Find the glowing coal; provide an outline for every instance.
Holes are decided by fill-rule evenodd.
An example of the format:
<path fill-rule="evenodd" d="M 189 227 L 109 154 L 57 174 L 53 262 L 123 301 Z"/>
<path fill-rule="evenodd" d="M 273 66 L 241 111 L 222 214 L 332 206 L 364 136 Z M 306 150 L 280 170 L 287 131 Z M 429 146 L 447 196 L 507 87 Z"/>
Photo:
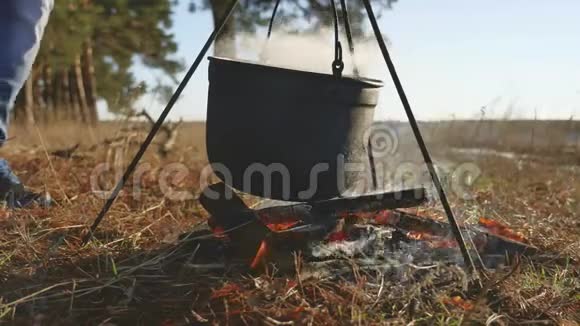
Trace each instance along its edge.
<path fill-rule="evenodd" d="M 334 268 L 348 270 L 354 264 L 363 269 L 368 268 L 396 274 L 401 267 L 430 268 L 439 264 L 463 265 L 463 260 L 448 224 L 392 208 L 402 201 L 394 201 L 387 193 L 386 197 L 377 198 L 366 196 L 310 203 L 296 203 L 281 205 L 271 202 L 259 209 L 249 209 L 238 196 L 227 200 L 200 199 L 203 206 L 212 214 L 209 224 L 217 238 L 227 242 L 229 253 L 224 255 L 255 270 L 261 269 L 273 264 L 280 270 L 293 270 L 295 261 L 295 253 L 299 253 L 305 265 L 318 266 L 327 262 Z M 516 232 L 493 220 L 481 219 L 479 225 L 462 226 L 464 236 L 468 241 L 472 255 L 486 267 L 493 268 L 507 263 L 516 255 L 531 255 L 537 253 L 537 249 L 523 242 L 524 238 Z M 417 202 L 406 201 L 412 205 Z"/>

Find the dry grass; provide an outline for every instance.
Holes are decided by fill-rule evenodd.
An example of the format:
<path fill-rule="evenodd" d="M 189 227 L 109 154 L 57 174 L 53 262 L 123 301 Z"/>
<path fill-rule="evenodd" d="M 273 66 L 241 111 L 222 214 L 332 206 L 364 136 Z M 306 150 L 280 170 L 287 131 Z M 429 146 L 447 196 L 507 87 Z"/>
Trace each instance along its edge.
<path fill-rule="evenodd" d="M 580 122 L 576 120 L 511 120 L 507 119 L 501 120 L 490 120 L 481 117 L 477 120 L 456 120 L 437 122 L 425 122 L 422 126 L 431 141 L 448 144 L 456 147 L 481 148 L 488 148 L 503 151 L 508 151 L 529 154 L 559 154 L 560 157 L 564 157 L 564 151 L 571 159 L 575 154 L 577 159 L 580 148 Z"/>
<path fill-rule="evenodd" d="M 265 273 L 250 272 L 234 263 L 224 270 L 222 257 L 215 257 L 217 244 L 207 240 L 177 237 L 203 223 L 206 217 L 195 200 L 171 201 L 164 197 L 157 181 L 160 167 L 172 162 L 182 162 L 191 172 L 186 178 L 171 181 L 178 189 L 199 192 L 199 172 L 204 165 L 203 127 L 199 125 L 183 125 L 177 150 L 164 160 L 150 154 L 144 161 L 151 164 L 151 169 L 143 175 L 142 192 L 139 201 L 126 191 L 111 210 L 92 243 L 85 247 L 80 247 L 80 239 L 103 203 L 91 190 L 90 177 L 95 166 L 106 161 L 126 163 L 136 148 L 128 142 L 121 142 L 116 150 L 101 143 L 103 139 L 116 137 L 123 124 L 104 124 L 92 130 L 75 126 L 61 126 L 35 131 L 14 130 L 15 137 L 1 152 L 28 186 L 37 191 L 49 191 L 57 203 L 53 208 L 1 212 L 0 224 L 0 317 L 7 322 L 29 324 L 35 321 L 45 324 L 124 324 L 177 325 L 199 323 L 288 325 L 293 324 L 511 324 L 527 322 L 574 325 L 580 318 L 580 285 L 577 264 L 541 264 L 524 261 L 510 269 L 491 272 L 481 287 L 475 287 L 460 269 L 452 265 L 437 265 L 427 269 L 405 266 L 390 274 L 362 270 L 354 264 L 347 272 L 324 276 L 303 263 L 299 256 L 289 263 L 290 269 L 269 268 Z M 476 200 L 467 202 L 454 199 L 455 209 L 469 219 L 484 216 L 499 220 L 527 236 L 532 244 L 580 260 L 580 179 L 577 171 L 538 162 L 530 163 L 490 158 L 477 160 L 484 174 L 476 184 Z M 78 143 L 82 146 L 70 160 L 45 154 Z M 441 213 L 434 207 L 426 207 L 422 213 L 436 218 Z M 114 178 L 107 175 L 99 183 L 111 186 Z"/>

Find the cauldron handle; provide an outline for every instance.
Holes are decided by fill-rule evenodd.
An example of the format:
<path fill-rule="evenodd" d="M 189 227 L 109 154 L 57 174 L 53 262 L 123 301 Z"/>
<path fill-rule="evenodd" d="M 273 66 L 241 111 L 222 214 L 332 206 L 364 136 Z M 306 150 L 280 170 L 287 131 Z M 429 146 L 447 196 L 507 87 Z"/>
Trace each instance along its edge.
<path fill-rule="evenodd" d="M 351 57 L 353 65 L 353 73 L 355 76 L 359 76 L 359 74 L 355 59 L 354 45 L 352 36 L 352 32 L 347 8 L 346 0 L 340 0 L 342 13 L 344 22 L 345 24 L 345 31 L 349 48 L 349 50 Z"/>
<path fill-rule="evenodd" d="M 345 31 L 353 64 L 353 73 L 356 77 L 359 75 L 357 66 L 355 61 L 354 50 L 354 45 L 352 37 L 352 32 L 347 7 L 346 0 L 340 0 L 342 14 L 345 25 Z M 332 64 L 332 68 L 335 75 L 336 75 L 338 70 L 341 74 L 344 65 L 342 61 L 342 49 L 338 37 L 338 20 L 334 0 L 331 0 L 333 10 L 335 30 L 335 59 Z M 267 36 L 267 42 L 270 40 L 274 22 L 281 0 L 276 0 L 276 2 L 269 22 Z"/>
<path fill-rule="evenodd" d="M 279 5 L 281 0 L 276 0 L 275 6 L 273 10 L 272 15 L 270 19 L 268 29 L 267 36 L 267 40 L 269 40 L 270 39 L 273 26 L 273 24 Z"/>

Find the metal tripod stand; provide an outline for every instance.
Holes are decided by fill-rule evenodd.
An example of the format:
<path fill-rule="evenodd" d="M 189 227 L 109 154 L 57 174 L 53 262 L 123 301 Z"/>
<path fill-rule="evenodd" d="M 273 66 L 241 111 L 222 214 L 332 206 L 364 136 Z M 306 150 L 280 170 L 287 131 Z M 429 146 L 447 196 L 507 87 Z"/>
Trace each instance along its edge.
<path fill-rule="evenodd" d="M 451 209 L 449 202 L 421 133 L 407 97 L 385 43 L 374 13 L 370 0 L 361 0 L 363 3 L 382 54 L 401 101 L 424 160 L 449 222 L 452 231 L 461 251 L 467 269 L 473 271 L 475 267 L 458 224 Z M 224 16 L 210 35 L 193 63 L 182 80 L 149 133 L 113 190 L 83 240 L 83 245 L 89 242 L 98 226 L 105 216 L 127 181 L 131 176 L 145 152 L 185 88 L 220 31 L 229 19 L 238 4 L 238 0 L 233 0 Z"/>

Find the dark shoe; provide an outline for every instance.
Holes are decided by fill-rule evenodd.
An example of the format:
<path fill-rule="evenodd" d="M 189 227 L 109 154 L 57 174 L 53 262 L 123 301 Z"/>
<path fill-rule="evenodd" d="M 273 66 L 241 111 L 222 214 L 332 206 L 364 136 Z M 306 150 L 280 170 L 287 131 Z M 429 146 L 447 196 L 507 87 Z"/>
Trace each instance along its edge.
<path fill-rule="evenodd" d="M 52 201 L 49 194 L 39 194 L 26 190 L 16 175 L 11 170 L 6 160 L 0 158 L 0 201 L 4 202 L 8 208 L 23 208 L 28 207 L 34 204 L 37 204 L 42 207 L 49 207 Z"/>
<path fill-rule="evenodd" d="M 16 192 L 11 192 L 0 194 L 1 197 L 3 197 L 5 203 L 8 208 L 26 208 L 34 205 L 35 204 L 41 207 L 47 208 L 51 206 L 52 200 L 49 193 L 42 194 L 33 192 L 28 190 L 24 190 Z"/>

